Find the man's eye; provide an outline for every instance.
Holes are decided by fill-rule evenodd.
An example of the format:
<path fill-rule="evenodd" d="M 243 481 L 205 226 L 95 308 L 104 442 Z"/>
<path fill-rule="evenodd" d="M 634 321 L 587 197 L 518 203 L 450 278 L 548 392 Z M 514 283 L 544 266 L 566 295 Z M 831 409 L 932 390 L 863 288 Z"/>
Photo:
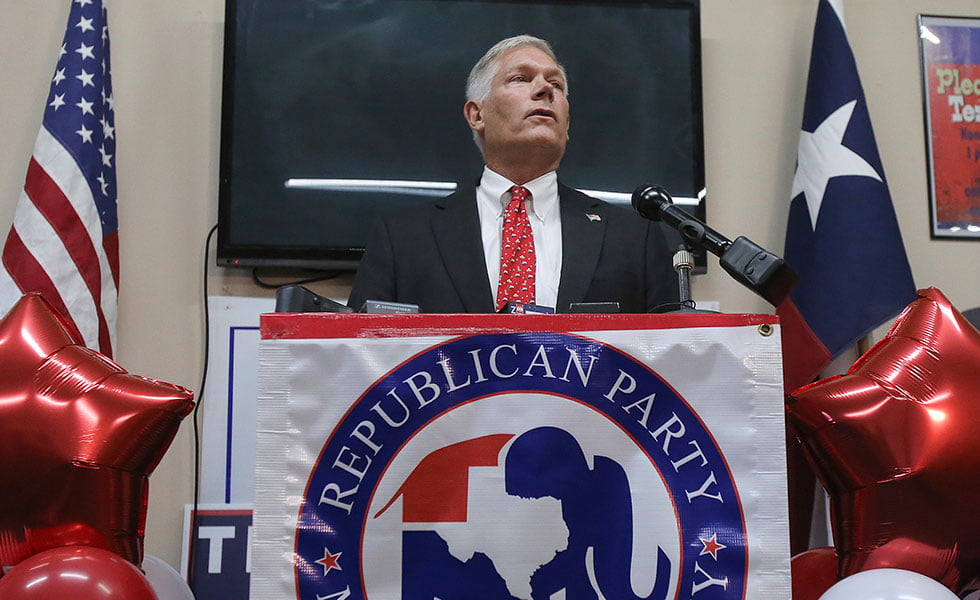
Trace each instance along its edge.
<path fill-rule="evenodd" d="M 522 75 L 515 75 L 512 77 L 512 81 L 519 82 L 523 82 L 528 80 Z"/>
<path fill-rule="evenodd" d="M 559 90 L 564 90 L 564 86 L 562 82 L 558 81 L 554 81 L 556 82 L 552 82 L 553 87 L 554 87 Z"/>

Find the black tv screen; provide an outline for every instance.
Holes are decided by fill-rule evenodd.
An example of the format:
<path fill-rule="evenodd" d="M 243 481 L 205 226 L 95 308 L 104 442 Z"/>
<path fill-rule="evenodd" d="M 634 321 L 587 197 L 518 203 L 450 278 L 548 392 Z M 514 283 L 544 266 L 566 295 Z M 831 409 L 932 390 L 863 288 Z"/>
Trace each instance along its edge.
<path fill-rule="evenodd" d="M 375 215 L 449 194 L 457 183 L 477 180 L 483 163 L 462 113 L 468 71 L 490 46 L 503 38 L 526 33 L 549 40 L 568 73 L 572 135 L 558 175 L 565 184 L 626 204 L 633 189 L 643 183 L 659 183 L 702 218 L 704 207 L 695 200 L 704 187 L 699 9 L 698 0 L 653 1 L 347 0 L 227 0 L 219 200 L 218 265 L 336 268 L 356 268 Z"/>

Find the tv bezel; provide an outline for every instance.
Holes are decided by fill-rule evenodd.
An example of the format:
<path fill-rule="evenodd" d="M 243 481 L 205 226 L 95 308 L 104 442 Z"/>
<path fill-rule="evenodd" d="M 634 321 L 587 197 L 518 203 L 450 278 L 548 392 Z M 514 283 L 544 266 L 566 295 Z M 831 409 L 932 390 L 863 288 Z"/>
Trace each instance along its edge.
<path fill-rule="evenodd" d="M 235 57 L 237 46 L 239 0 L 225 0 L 225 13 L 220 138 L 217 240 L 216 262 L 218 266 L 279 269 L 303 269 L 333 271 L 355 271 L 364 252 L 364 246 L 291 246 L 284 244 L 252 244 L 231 242 L 231 216 L 233 208 L 232 187 L 232 148 L 235 107 Z M 682 206 L 701 220 L 706 221 L 703 99 L 701 31 L 700 24 L 700 0 L 622 0 L 626 4 L 646 4 L 686 8 L 692 11 L 691 24 L 692 39 L 700 41 L 693 49 L 690 78 L 695 126 L 693 143 L 696 177 L 701 176 L 697 186 L 701 191 L 697 205 Z M 513 3 L 548 4 L 598 4 L 601 0 L 504 0 Z M 696 273 L 705 272 L 705 252 L 695 248 Z M 669 227 L 663 227 L 671 243 L 681 240 Z M 469 0 L 444 0 L 462 2 Z"/>

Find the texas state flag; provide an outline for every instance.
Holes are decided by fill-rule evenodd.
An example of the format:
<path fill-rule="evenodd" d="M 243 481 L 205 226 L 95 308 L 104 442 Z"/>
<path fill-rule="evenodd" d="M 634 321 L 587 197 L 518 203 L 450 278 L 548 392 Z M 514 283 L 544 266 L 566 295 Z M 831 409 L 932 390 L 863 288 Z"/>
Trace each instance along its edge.
<path fill-rule="evenodd" d="M 785 387 L 788 392 L 813 380 L 830 361 L 878 326 L 893 317 L 917 297 L 915 287 L 876 144 L 865 98 L 844 26 L 842 0 L 819 0 L 801 133 L 786 236 L 784 259 L 798 272 L 801 282 L 788 299 L 777 309 L 782 325 Z"/>

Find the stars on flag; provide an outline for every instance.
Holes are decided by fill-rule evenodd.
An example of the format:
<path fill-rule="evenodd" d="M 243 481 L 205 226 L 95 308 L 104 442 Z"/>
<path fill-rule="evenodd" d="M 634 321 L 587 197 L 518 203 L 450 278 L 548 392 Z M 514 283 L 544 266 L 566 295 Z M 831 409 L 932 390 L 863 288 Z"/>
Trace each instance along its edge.
<path fill-rule="evenodd" d="M 73 0 L 78 12 L 71 14 L 65 40 L 60 48 L 59 61 L 52 79 L 51 92 L 44 124 L 60 139 L 69 144 L 76 143 L 79 147 L 93 145 L 97 151 L 85 168 L 94 194 L 101 197 L 104 202 L 115 204 L 115 177 L 113 159 L 115 152 L 113 101 L 107 51 L 108 43 L 107 28 L 102 6 L 93 4 L 93 0 Z M 59 116 L 66 112 L 59 109 L 68 105 L 75 107 L 74 117 L 69 119 Z"/>
<path fill-rule="evenodd" d="M 99 150 L 102 159 L 102 163 L 104 166 L 111 167 L 111 162 L 112 154 L 107 153 L 104 144 Z"/>
<path fill-rule="evenodd" d="M 75 76 L 81 83 L 83 88 L 87 86 L 93 86 L 95 85 L 93 81 L 94 75 L 93 73 L 88 73 L 83 67 L 80 74 Z"/>
<path fill-rule="evenodd" d="M 80 129 L 75 132 L 81 137 L 84 143 L 92 143 L 92 135 L 93 131 L 86 128 L 84 124 L 83 124 Z"/>
<path fill-rule="evenodd" d="M 83 43 L 74 51 L 79 54 L 82 60 L 91 59 L 95 58 L 93 50 L 94 46 L 89 44 L 88 46 Z"/>
<path fill-rule="evenodd" d="M 79 21 L 76 25 L 76 27 L 80 28 L 83 33 L 87 31 L 94 31 L 94 28 L 92 24 L 94 19 L 90 18 L 83 18 L 85 17 L 79 19 Z"/>
<path fill-rule="evenodd" d="M 869 177 L 881 182 L 881 177 L 866 160 L 843 144 L 843 137 L 849 125 L 857 100 L 852 100 L 844 104 L 829 116 L 813 132 L 801 131 L 798 153 L 798 166 L 794 177 L 791 197 L 796 197 L 800 192 L 804 193 L 813 229 L 816 230 L 817 221 L 826 188 L 830 179 L 841 176 L 858 176 Z"/>
<path fill-rule="evenodd" d="M 80 108 L 83 115 L 89 114 L 90 115 L 94 115 L 94 111 L 92 109 L 94 103 L 93 103 L 83 98 L 74 105 Z"/>
<path fill-rule="evenodd" d="M 114 128 L 108 120 L 104 116 L 100 119 L 100 123 L 103 129 L 103 136 L 107 139 L 112 139 L 114 136 Z"/>

